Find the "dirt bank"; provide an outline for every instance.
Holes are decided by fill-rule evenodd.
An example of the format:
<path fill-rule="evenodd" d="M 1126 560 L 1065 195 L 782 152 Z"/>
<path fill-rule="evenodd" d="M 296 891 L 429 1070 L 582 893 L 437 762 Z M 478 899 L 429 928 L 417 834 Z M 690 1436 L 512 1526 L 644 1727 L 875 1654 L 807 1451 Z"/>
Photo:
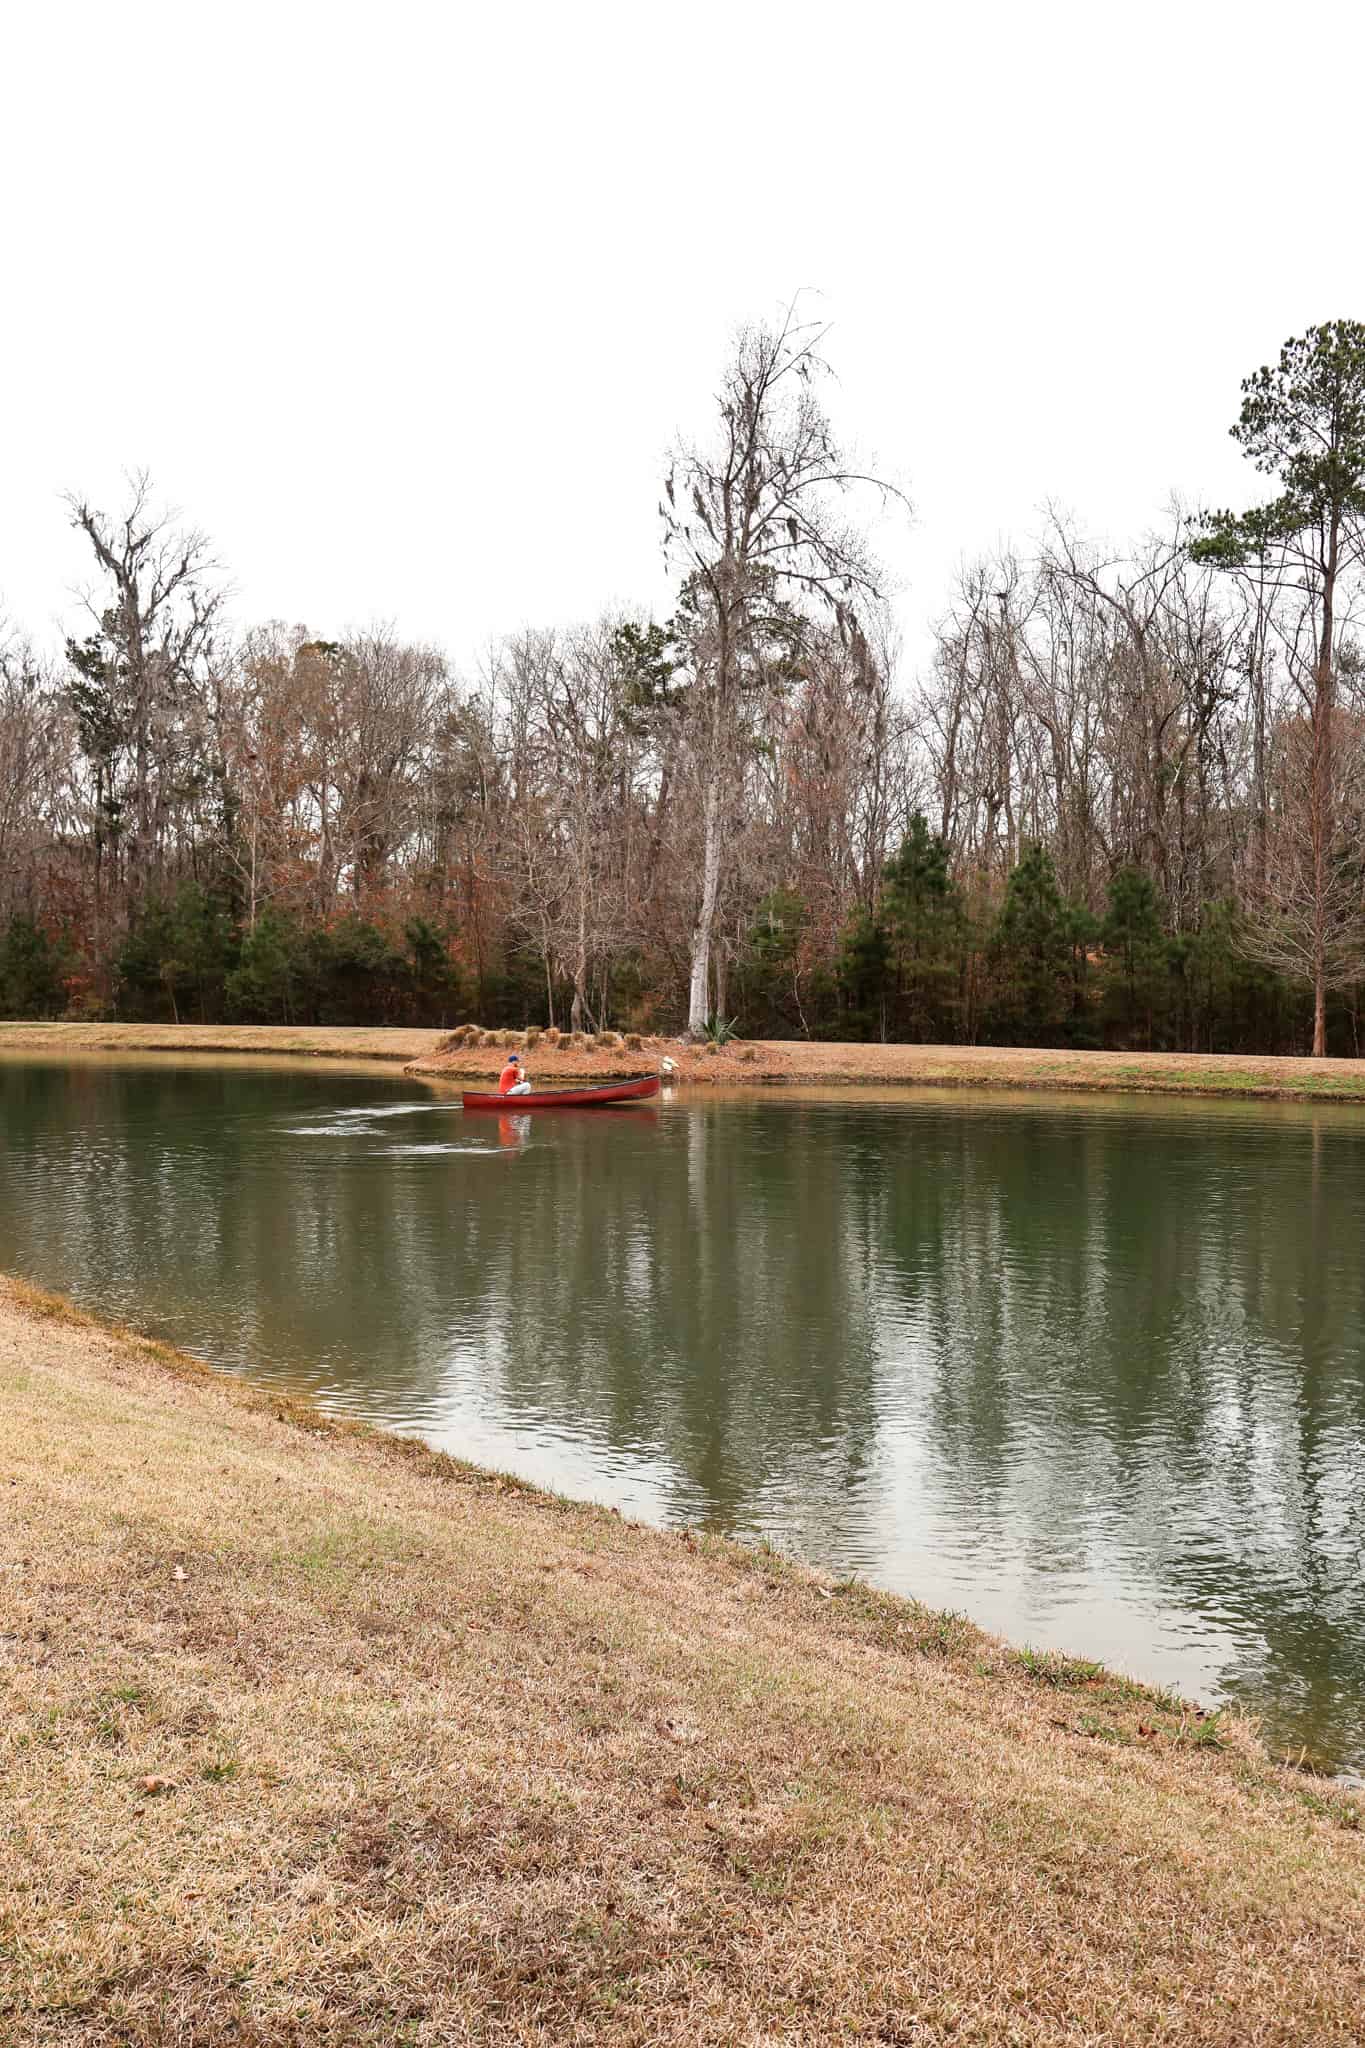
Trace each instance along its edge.
<path fill-rule="evenodd" d="M 466 2043 L 727 2048 L 836 2043 L 1338 2045 L 1358 2042 L 1365 1917 L 1365 1837 L 1359 1800 L 1266 1763 L 1243 1726 L 1203 1718 L 1086 1665 L 1018 1657 L 965 1623 L 706 1538 L 643 1531 L 315 1415 L 0 1285 L 0 2035 L 8 2046 L 426 2048 Z"/>
<path fill-rule="evenodd" d="M 1365 1061 L 1213 1055 L 1078 1052 L 1044 1049 L 756 1041 L 735 1043 L 715 1051 L 661 1038 L 645 1038 L 637 1048 L 549 1047 L 542 1036 L 528 1049 L 523 1034 L 499 1033 L 497 1037 L 522 1047 L 529 1072 L 546 1082 L 599 1079 L 654 1069 L 665 1055 L 678 1062 L 680 1086 L 895 1085 L 1087 1090 L 1365 1101 Z M 426 1029 L 162 1025 L 0 1024 L 0 1052 L 55 1054 L 155 1053 L 203 1056 L 279 1056 L 398 1063 L 414 1076 L 456 1084 L 494 1077 L 505 1060 L 507 1046 L 447 1048 L 448 1033 Z"/>
<path fill-rule="evenodd" d="M 355 1028 L 223 1025 L 139 1025 L 0 1022 L 0 1052 L 45 1053 L 69 1056 L 79 1053 L 175 1053 L 199 1055 L 269 1055 L 408 1063 L 429 1055 L 447 1034 L 438 1030 L 398 1028 Z"/>
<path fill-rule="evenodd" d="M 649 1038 L 638 1049 L 548 1048 L 542 1039 L 523 1053 L 527 1069 L 537 1081 L 602 1078 L 655 1067 L 665 1055 L 677 1062 L 679 1086 L 887 1085 L 1086 1090 L 1365 1101 L 1365 1062 L 1209 1055 L 1075 1052 L 1045 1049 L 756 1041 L 734 1042 L 723 1048 L 687 1047 L 674 1040 Z M 507 1049 L 459 1046 L 422 1055 L 408 1067 L 413 1074 L 453 1081 L 484 1080 L 498 1072 Z M 518 1034 L 497 1036 L 520 1044 Z"/>

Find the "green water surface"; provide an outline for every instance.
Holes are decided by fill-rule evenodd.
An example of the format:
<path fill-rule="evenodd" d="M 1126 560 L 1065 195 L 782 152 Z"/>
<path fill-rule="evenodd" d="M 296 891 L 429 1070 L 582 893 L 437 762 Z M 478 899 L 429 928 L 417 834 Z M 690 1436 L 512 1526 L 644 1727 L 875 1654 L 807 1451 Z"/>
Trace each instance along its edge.
<path fill-rule="evenodd" d="M 777 1094 L 515 1118 L 464 1115 L 455 1099 L 385 1073 L 0 1057 L 0 1265 L 240 1371 L 310 1390 L 326 1404 L 647 1518 L 764 1534 L 810 1559 L 964 1611 L 1020 1643 L 1066 1648 L 1208 1699 L 1238 1698 L 1262 1712 L 1271 1741 L 1347 1771 L 1365 1766 L 1365 1112 L 1342 1108 L 892 1093 Z"/>

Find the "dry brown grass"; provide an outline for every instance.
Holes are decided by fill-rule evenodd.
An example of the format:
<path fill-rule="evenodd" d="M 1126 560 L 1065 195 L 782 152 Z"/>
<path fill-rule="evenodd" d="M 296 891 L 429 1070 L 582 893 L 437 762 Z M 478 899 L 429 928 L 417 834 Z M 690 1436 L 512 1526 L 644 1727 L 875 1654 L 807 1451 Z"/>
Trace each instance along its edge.
<path fill-rule="evenodd" d="M 400 1062 L 414 1075 L 452 1081 L 478 1080 L 497 1072 L 507 1047 L 535 1045 L 537 1073 L 546 1081 L 612 1077 L 655 1065 L 665 1051 L 679 1064 L 678 1080 L 716 1086 L 927 1086 L 1179 1094 L 1329 1101 L 1365 1101 L 1365 1060 L 1094 1052 L 1019 1048 L 735 1041 L 724 1047 L 682 1047 L 674 1040 L 603 1032 L 595 1043 L 582 1033 L 489 1031 L 471 1023 L 451 1033 L 421 1029 L 33 1024 L 0 1023 L 0 1051 L 68 1056 L 109 1053 L 277 1056 Z"/>
<path fill-rule="evenodd" d="M 389 1027 L 307 1027 L 223 1025 L 149 1025 L 0 1022 L 0 1052 L 46 1053 L 67 1056 L 96 1053 L 159 1053 L 306 1057 L 334 1060 L 410 1062 L 432 1054 L 449 1034 L 433 1029 Z"/>
<path fill-rule="evenodd" d="M 1365 1888 L 1361 1803 L 1266 1765 L 1243 1727 L 1196 1719 L 1088 1666 L 1017 1659 L 964 1623 L 711 1540 L 644 1532 L 226 1381 L 160 1347 L 104 1332 L 61 1305 L 12 1287 L 0 1299 L 0 1680 L 4 1680 L 0 2034 L 7 2048 L 451 2044 L 1105 2043 L 1358 2044 Z"/>
<path fill-rule="evenodd" d="M 740 1088 L 784 1086 L 899 1086 L 1242 1097 L 1282 1100 L 1365 1101 L 1365 1061 L 1199 1055 L 1076 1052 L 1049 1049 L 747 1041 L 684 1047 L 675 1040 L 631 1036 L 609 1050 L 564 1035 L 553 1041 L 548 1033 L 537 1053 L 536 1072 L 546 1081 L 612 1077 L 655 1065 L 666 1052 L 678 1064 L 678 1083 Z M 454 1049 L 414 1059 L 408 1071 L 431 1079 L 480 1079 L 496 1069 L 476 1053 Z"/>

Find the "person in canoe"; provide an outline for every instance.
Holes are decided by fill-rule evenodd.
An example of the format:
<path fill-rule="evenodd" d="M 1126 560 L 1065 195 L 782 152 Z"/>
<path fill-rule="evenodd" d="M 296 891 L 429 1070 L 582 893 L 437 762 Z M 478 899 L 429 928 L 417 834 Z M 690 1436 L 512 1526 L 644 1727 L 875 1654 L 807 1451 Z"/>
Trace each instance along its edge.
<path fill-rule="evenodd" d="M 522 1075 L 519 1056 L 513 1053 L 509 1057 L 499 1077 L 498 1088 L 500 1094 L 504 1096 L 517 1096 L 531 1093 L 531 1083 Z"/>

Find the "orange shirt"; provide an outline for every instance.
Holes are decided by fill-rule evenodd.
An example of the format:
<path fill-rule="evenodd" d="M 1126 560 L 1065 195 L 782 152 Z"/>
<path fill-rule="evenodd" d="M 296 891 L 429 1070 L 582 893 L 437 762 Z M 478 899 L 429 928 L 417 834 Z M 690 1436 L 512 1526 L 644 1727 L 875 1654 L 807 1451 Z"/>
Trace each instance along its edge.
<path fill-rule="evenodd" d="M 521 1077 L 519 1066 L 509 1061 L 500 1074 L 498 1086 L 499 1092 L 504 1095 L 509 1094 L 513 1087 L 520 1081 Z"/>

